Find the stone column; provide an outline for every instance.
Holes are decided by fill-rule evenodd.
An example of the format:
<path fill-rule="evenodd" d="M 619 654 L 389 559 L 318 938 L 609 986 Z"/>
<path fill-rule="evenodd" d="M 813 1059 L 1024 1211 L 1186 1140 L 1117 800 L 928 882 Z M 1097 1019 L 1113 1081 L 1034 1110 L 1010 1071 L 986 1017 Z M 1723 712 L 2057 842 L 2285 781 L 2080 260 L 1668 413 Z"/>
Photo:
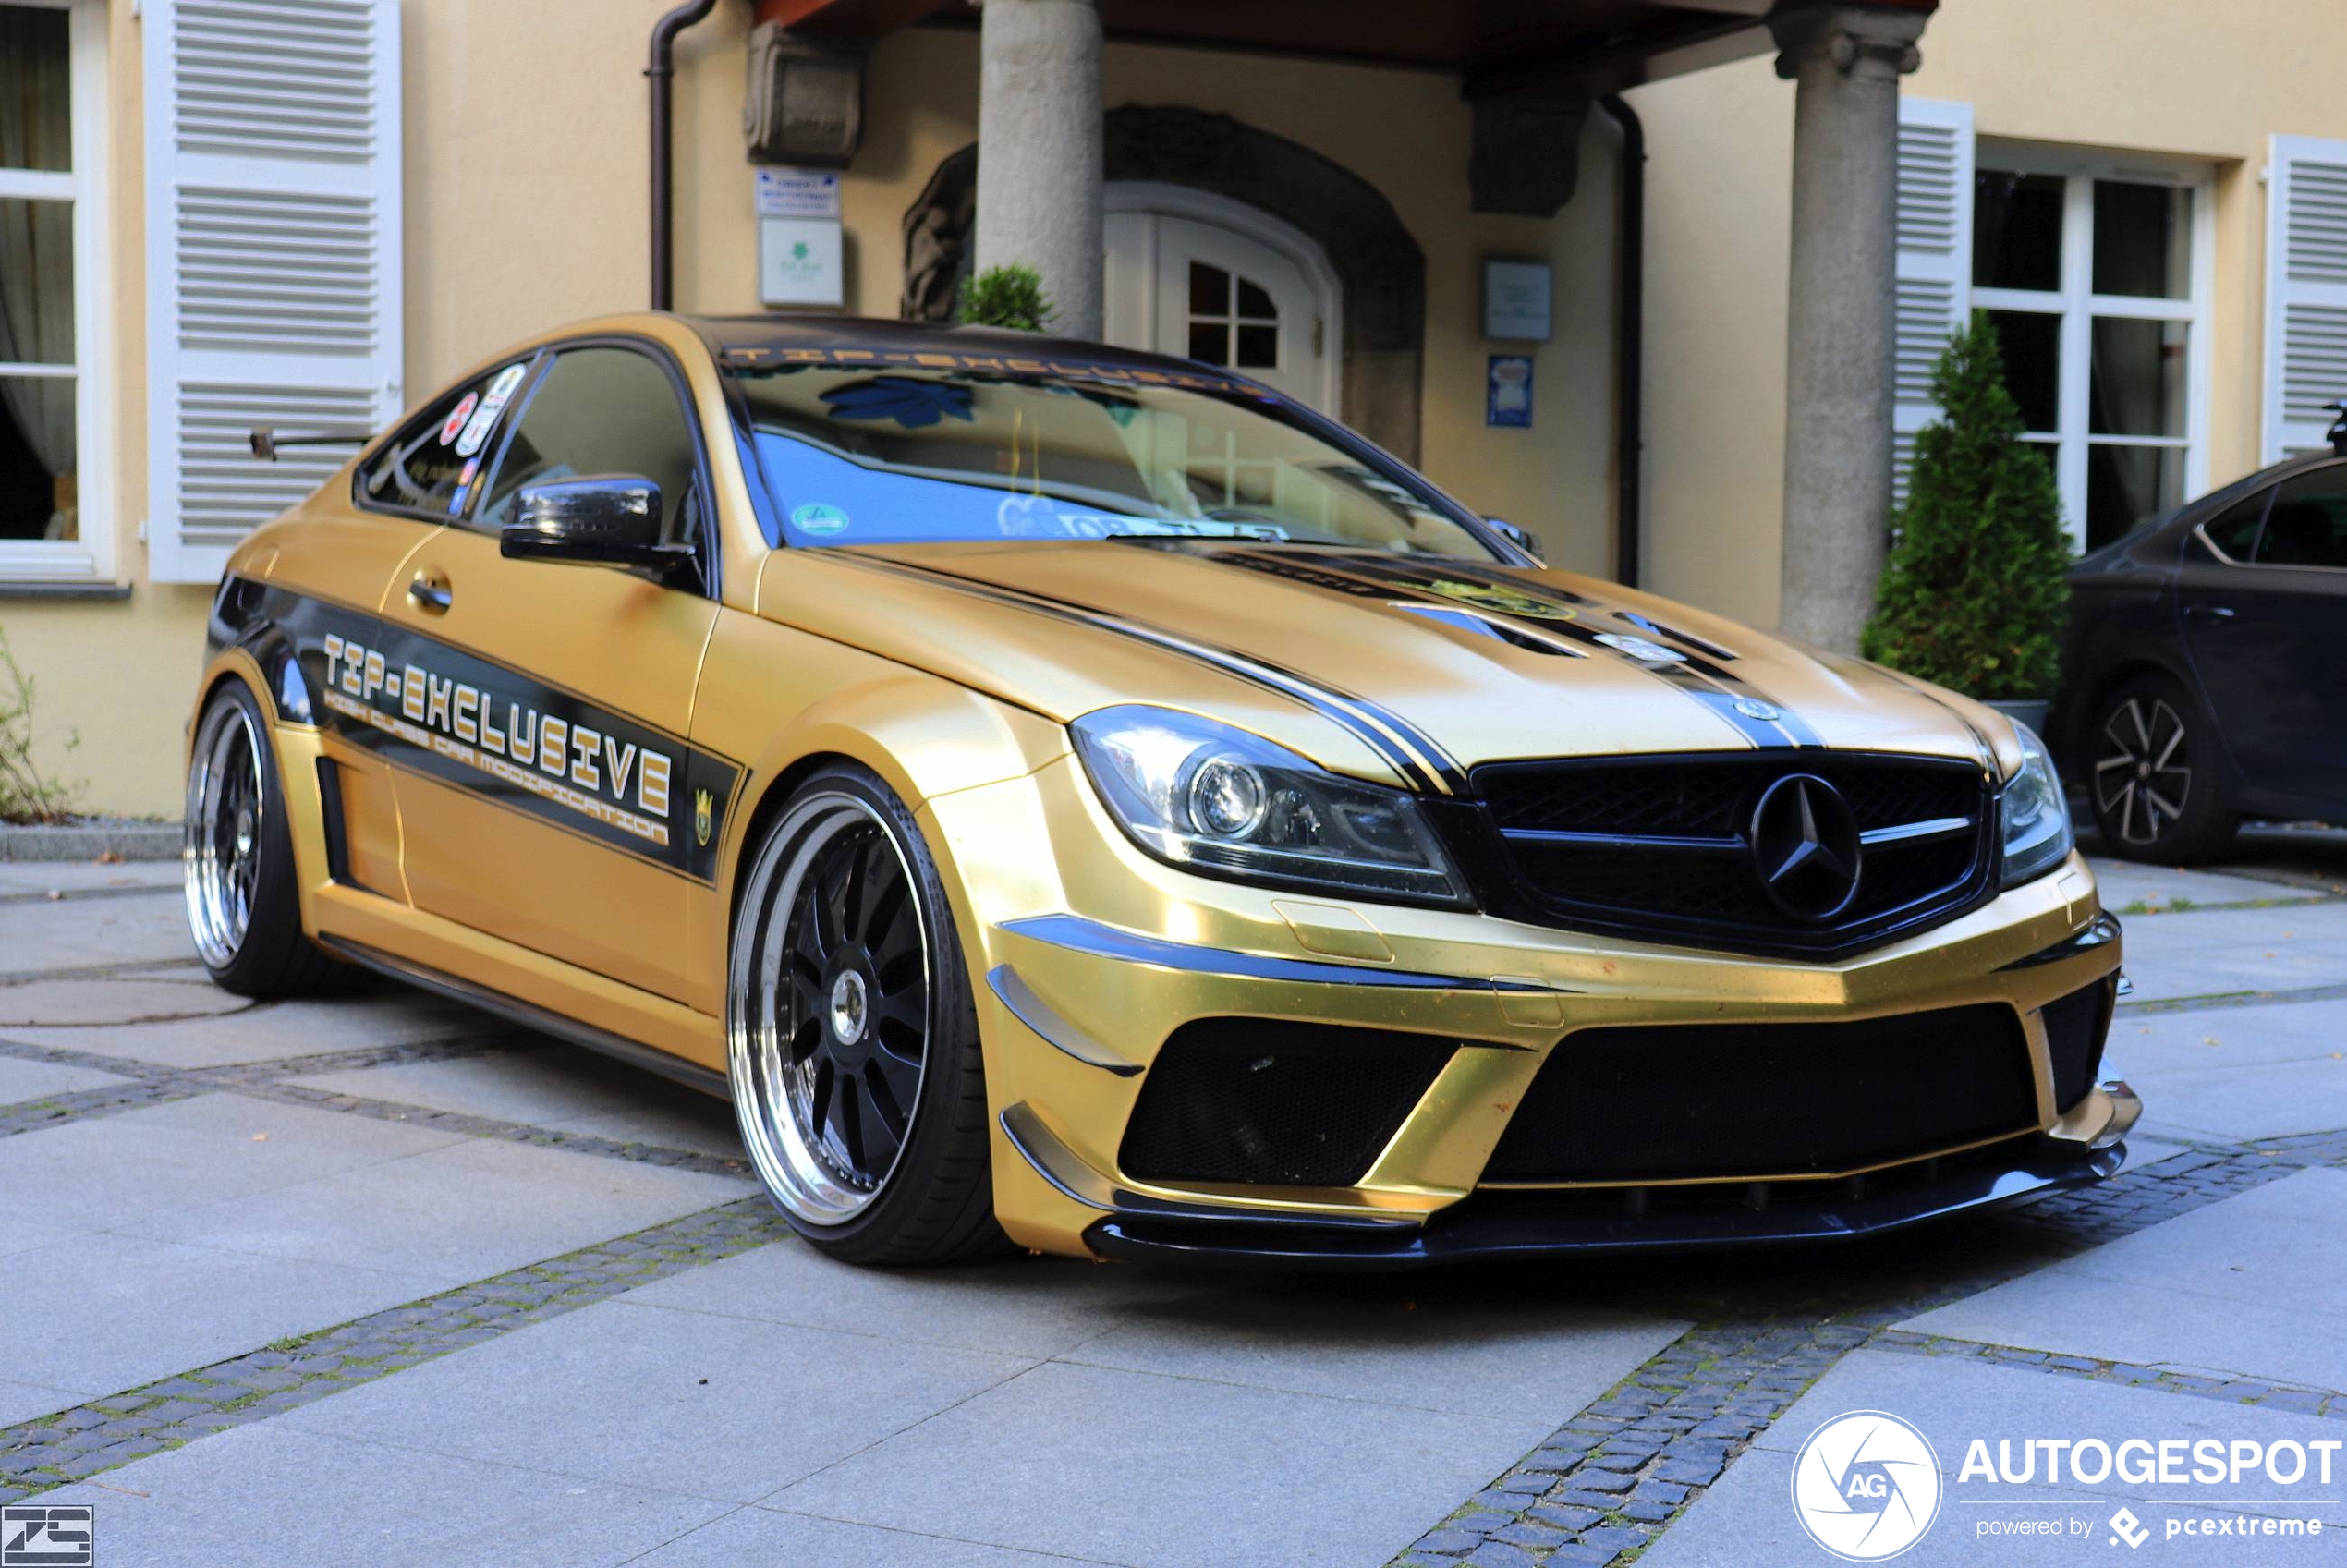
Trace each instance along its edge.
<path fill-rule="evenodd" d="M 983 0 L 975 265 L 979 270 L 1018 262 L 1037 269 L 1055 311 L 1049 329 L 1057 335 L 1097 340 L 1101 333 L 1103 138 L 1102 31 L 1097 0 Z"/>
<path fill-rule="evenodd" d="M 1793 637 L 1841 652 L 1855 652 L 1882 565 L 1892 484 L 1899 76 L 1915 68 L 1926 9 L 1825 3 L 1778 12 L 1769 22 L 1779 46 L 1778 74 L 1796 82 L 1780 628 Z"/>

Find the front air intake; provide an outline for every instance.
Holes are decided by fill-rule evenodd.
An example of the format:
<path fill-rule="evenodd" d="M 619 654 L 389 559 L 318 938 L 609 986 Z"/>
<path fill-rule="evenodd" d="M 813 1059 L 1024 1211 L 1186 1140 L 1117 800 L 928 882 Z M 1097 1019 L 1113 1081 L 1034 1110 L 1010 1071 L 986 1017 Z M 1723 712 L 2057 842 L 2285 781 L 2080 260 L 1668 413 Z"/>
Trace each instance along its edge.
<path fill-rule="evenodd" d="M 1458 1045 L 1452 1039 L 1363 1028 L 1247 1018 L 1214 1018 L 1186 1024 L 1168 1039 L 1147 1074 L 1124 1140 L 1119 1166 L 1132 1179 L 1152 1182 L 1343 1186 L 1360 1180 Z"/>

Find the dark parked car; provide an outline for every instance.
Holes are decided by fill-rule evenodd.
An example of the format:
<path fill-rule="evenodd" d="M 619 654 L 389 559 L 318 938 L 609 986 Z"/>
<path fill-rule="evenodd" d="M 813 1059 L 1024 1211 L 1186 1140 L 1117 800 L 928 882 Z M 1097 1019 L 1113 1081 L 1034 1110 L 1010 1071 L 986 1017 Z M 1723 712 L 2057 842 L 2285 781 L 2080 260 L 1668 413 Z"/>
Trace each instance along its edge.
<path fill-rule="evenodd" d="M 2347 413 L 2332 432 L 2334 452 L 2293 457 L 2196 501 L 2081 559 L 2069 574 L 2075 596 L 2050 741 L 2089 798 L 2108 848 L 2126 857 L 2173 864 L 2207 857 L 2224 847 L 2243 817 L 2347 820 Z"/>

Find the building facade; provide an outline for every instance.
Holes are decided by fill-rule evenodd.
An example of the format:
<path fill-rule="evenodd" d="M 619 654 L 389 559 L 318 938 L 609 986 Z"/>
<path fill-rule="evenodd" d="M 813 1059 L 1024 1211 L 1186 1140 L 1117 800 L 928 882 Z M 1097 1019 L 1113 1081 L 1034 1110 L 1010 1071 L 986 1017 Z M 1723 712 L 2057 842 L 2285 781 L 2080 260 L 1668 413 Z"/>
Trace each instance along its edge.
<path fill-rule="evenodd" d="M 672 168 L 674 306 L 696 313 L 799 309 L 941 316 L 973 263 L 1038 259 L 1072 329 L 1235 364 L 1372 433 L 1469 504 L 1538 534 L 1550 560 L 1831 642 L 1813 603 L 1850 602 L 1823 575 L 1867 573 L 1896 454 L 1926 419 L 1935 346 L 1973 308 L 1999 322 L 2018 395 L 2083 543 L 2322 437 L 2319 404 L 2347 390 L 2347 115 L 2321 0 L 2066 0 L 1770 6 L 1763 0 L 1459 6 L 1455 28 L 1402 27 L 1402 6 L 1267 6 L 1292 32 L 1209 18 L 1176 34 L 1150 1 L 722 0 L 675 39 Z M 237 536 L 335 470 L 335 448 L 251 458 L 248 430 L 378 426 L 518 334 L 647 300 L 650 233 L 644 63 L 660 0 L 0 0 L 0 628 L 38 687 L 38 755 L 95 809 L 176 815 L 185 711 L 217 565 Z M 802 168 L 837 176 L 760 182 L 749 136 Z M 1644 188 L 1636 236 L 1623 227 L 1630 176 Z M 1624 431 L 1624 356 L 1639 373 Z"/>

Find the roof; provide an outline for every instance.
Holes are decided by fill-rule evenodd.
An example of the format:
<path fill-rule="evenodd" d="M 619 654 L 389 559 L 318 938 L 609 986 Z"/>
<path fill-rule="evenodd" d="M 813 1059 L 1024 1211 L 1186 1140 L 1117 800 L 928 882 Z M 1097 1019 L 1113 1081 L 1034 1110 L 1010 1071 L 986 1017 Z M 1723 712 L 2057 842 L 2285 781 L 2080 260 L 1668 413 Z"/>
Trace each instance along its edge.
<path fill-rule="evenodd" d="M 917 369 L 987 371 L 1017 374 L 1064 374 L 1153 383 L 1264 396 L 1274 395 L 1241 375 L 1186 359 L 1130 350 L 1097 343 L 1015 331 L 859 317 L 792 317 L 761 315 L 684 318 L 704 337 L 722 364 L 740 368 L 788 363 L 867 364 Z"/>

